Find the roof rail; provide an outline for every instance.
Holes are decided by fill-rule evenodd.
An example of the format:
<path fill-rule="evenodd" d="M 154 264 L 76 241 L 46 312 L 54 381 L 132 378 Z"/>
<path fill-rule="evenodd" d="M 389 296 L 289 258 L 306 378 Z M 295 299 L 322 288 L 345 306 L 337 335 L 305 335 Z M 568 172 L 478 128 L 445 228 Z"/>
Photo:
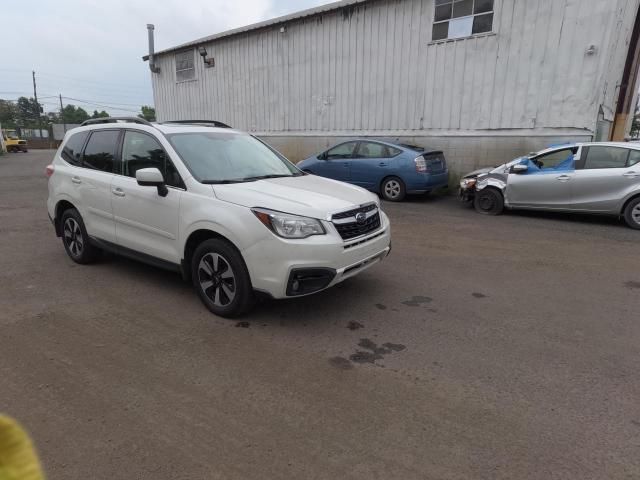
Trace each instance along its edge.
<path fill-rule="evenodd" d="M 164 124 L 192 124 L 210 126 L 221 128 L 232 128 L 232 127 L 222 122 L 214 120 L 171 120 L 162 122 L 160 123 Z"/>
<path fill-rule="evenodd" d="M 119 123 L 119 122 L 143 124 L 148 126 L 152 126 L 152 124 L 146 120 L 138 117 L 103 117 L 101 118 L 90 119 L 83 122 L 80 126 L 85 126 L 89 125 L 109 123 Z"/>

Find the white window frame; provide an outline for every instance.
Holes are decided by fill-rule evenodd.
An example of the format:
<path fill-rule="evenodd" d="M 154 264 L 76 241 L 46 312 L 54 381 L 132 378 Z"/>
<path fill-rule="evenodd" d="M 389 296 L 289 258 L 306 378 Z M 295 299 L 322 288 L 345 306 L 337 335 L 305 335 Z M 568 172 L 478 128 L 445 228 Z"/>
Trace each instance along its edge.
<path fill-rule="evenodd" d="M 478 13 L 473 13 L 475 8 L 475 4 L 477 0 L 473 0 L 472 5 L 471 14 L 465 16 L 436 21 L 436 8 L 439 6 L 449 4 L 449 3 L 453 5 L 457 0 L 445 1 L 442 5 L 437 5 L 438 1 L 434 0 L 434 9 L 432 33 L 432 42 L 443 42 L 445 41 L 471 37 L 478 35 L 488 35 L 494 33 L 495 11 L 495 6 L 496 0 L 493 0 L 492 10 Z M 493 15 L 491 26 L 491 31 L 475 33 L 472 32 L 474 19 L 478 16 L 489 15 L 489 14 Z M 437 39 L 433 38 L 433 32 L 435 25 L 445 24 L 443 23 L 449 23 L 447 37 Z M 454 36 L 451 36 L 451 21 L 461 24 L 458 26 L 461 27 L 463 22 L 469 23 L 468 31 L 464 30 Z"/>
<path fill-rule="evenodd" d="M 194 49 L 188 49 L 179 51 L 174 54 L 175 69 L 176 79 L 176 83 L 191 81 L 196 79 L 195 70 L 195 53 Z M 192 63 L 190 68 L 179 68 L 179 64 L 178 57 L 186 54 L 190 54 Z M 179 74 L 184 74 L 183 78 L 179 78 Z"/>

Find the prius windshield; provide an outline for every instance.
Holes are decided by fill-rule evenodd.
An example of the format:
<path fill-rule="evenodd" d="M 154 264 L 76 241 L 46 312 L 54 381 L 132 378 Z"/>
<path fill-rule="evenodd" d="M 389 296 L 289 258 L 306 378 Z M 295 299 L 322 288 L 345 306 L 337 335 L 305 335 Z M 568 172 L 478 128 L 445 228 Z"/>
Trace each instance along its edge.
<path fill-rule="evenodd" d="M 303 175 L 295 166 L 257 139 L 247 134 L 235 132 L 225 132 L 192 132 L 171 134 L 167 135 L 170 142 L 195 179 L 202 183 L 210 184 L 246 182 L 269 178 L 289 177 Z"/>

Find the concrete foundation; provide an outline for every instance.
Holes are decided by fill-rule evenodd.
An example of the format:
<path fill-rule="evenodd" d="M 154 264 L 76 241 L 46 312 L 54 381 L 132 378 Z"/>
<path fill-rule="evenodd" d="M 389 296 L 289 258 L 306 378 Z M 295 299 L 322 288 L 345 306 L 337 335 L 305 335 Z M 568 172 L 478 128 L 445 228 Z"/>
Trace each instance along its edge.
<path fill-rule="evenodd" d="M 443 151 L 450 169 L 451 184 L 455 184 L 461 175 L 478 168 L 500 164 L 522 155 L 545 148 L 552 145 L 580 141 L 592 141 L 590 134 L 576 135 L 546 136 L 397 136 L 393 137 L 385 136 L 368 137 L 301 135 L 289 136 L 262 134 L 258 136 L 279 151 L 293 162 L 297 162 L 315 153 L 321 152 L 338 143 L 352 139 L 361 138 L 373 138 L 400 143 L 406 143 L 436 149 Z"/>

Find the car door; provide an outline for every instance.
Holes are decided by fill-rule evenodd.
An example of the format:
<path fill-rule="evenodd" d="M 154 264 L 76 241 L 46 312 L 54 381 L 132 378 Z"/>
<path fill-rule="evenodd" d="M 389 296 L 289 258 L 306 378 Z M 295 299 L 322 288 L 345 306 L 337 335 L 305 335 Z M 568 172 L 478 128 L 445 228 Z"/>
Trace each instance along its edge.
<path fill-rule="evenodd" d="M 71 176 L 71 182 L 77 190 L 80 200 L 84 223 L 89 235 L 108 242 L 115 243 L 115 227 L 111 199 L 111 183 L 114 176 L 115 158 L 118 144 L 121 133 L 119 129 L 92 130 L 82 155 L 81 168 L 73 169 Z"/>
<path fill-rule="evenodd" d="M 314 172 L 321 176 L 342 181 L 349 182 L 351 178 L 350 170 L 352 158 L 358 143 L 357 141 L 350 141 L 338 145 L 334 147 L 322 154 L 317 166 L 314 167 Z"/>
<path fill-rule="evenodd" d="M 386 145 L 380 143 L 361 141 L 358 145 L 351 161 L 351 181 L 349 182 L 370 190 L 376 188 L 382 180 L 391 170 L 393 166 L 390 150 Z"/>
<path fill-rule="evenodd" d="M 111 190 L 117 243 L 119 247 L 142 253 L 174 263 L 179 263 L 181 256 L 178 247 L 178 230 L 180 198 L 185 190 L 184 184 L 171 160 L 157 139 L 152 135 L 143 131 L 127 129 L 123 134 L 120 175 L 115 175 L 111 186 Z M 157 168 L 162 173 L 168 188 L 168 195 L 161 196 L 156 187 L 138 185 L 135 177 L 136 171 L 143 168 Z"/>
<path fill-rule="evenodd" d="M 578 162 L 573 190 L 573 199 L 574 209 L 596 212 L 609 213 L 619 213 L 622 201 L 630 191 L 637 187 L 640 177 L 639 155 L 637 150 L 631 150 L 621 146 L 594 145 L 583 148 L 582 159 Z"/>
<path fill-rule="evenodd" d="M 505 193 L 506 200 L 510 206 L 522 208 L 570 209 L 572 204 L 572 181 L 575 175 L 574 156 L 579 154 L 579 147 L 574 146 L 550 151 L 531 158 L 528 163 L 529 169 L 523 173 L 509 173 Z"/>

